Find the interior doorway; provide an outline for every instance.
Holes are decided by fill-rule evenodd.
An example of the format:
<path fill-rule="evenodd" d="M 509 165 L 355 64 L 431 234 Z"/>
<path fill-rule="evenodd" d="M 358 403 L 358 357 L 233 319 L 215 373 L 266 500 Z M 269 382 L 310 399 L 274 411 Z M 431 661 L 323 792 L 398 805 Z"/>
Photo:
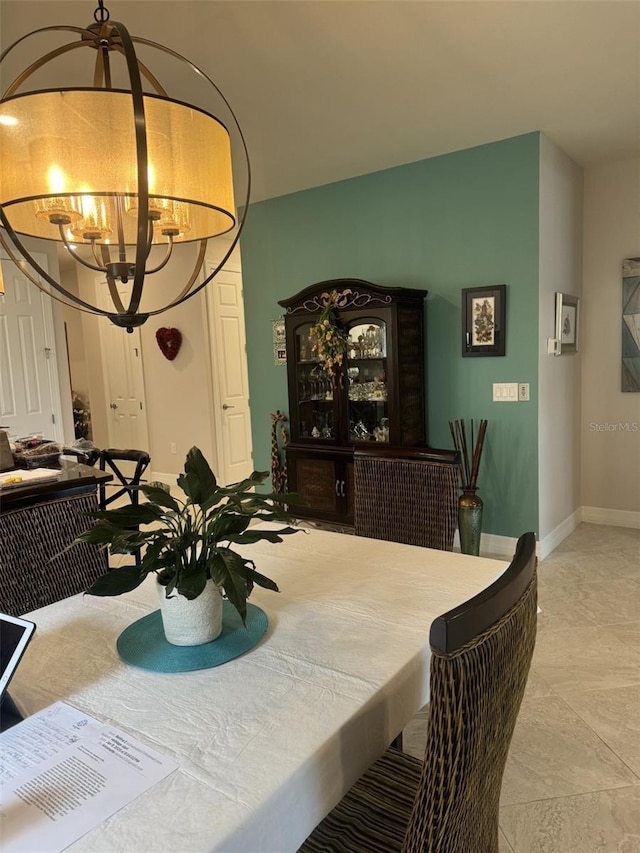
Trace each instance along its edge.
<path fill-rule="evenodd" d="M 149 443 L 142 352 L 139 329 L 135 328 L 132 333 L 114 325 L 105 317 L 99 317 L 98 324 L 100 339 L 101 358 L 107 407 L 106 415 L 109 443 L 111 448 L 149 450 Z M 107 308 L 105 298 L 106 282 L 101 278 L 96 278 L 97 305 Z"/>
<path fill-rule="evenodd" d="M 240 480 L 250 475 L 253 470 L 252 439 L 249 401 L 245 327 L 241 269 L 229 264 L 223 268 L 205 288 L 209 334 L 213 367 L 212 397 L 218 466 L 217 476 L 220 482 L 226 485 Z M 207 261 L 205 265 L 206 275 L 210 274 L 215 265 Z"/>
<path fill-rule="evenodd" d="M 11 260 L 1 260 L 6 293 L 0 297 L 0 426 L 7 427 L 13 438 L 36 434 L 63 444 L 64 438 L 61 398 L 52 304 L 51 298 L 30 281 Z M 34 258 L 44 269 L 48 268 L 46 255 L 34 252 Z"/>

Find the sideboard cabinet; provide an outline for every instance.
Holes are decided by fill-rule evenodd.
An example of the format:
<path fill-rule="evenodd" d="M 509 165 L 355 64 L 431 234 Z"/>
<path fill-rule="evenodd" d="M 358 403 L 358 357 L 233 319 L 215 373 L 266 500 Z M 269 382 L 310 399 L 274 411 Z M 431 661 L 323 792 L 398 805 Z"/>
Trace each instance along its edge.
<path fill-rule="evenodd" d="M 427 291 L 405 288 L 387 288 L 357 279 L 337 279 L 314 284 L 292 297 L 278 302 L 285 310 L 290 434 L 290 443 L 287 449 L 288 489 L 300 494 L 308 505 L 296 509 L 297 514 L 304 517 L 353 524 L 353 447 L 377 442 L 398 446 L 420 446 L 426 443 L 424 361 L 424 301 Z M 331 375 L 317 359 L 310 336 L 311 327 L 318 319 L 326 302 L 334 292 L 339 295 L 339 307 L 333 309 L 339 325 L 349 337 L 343 364 Z"/>

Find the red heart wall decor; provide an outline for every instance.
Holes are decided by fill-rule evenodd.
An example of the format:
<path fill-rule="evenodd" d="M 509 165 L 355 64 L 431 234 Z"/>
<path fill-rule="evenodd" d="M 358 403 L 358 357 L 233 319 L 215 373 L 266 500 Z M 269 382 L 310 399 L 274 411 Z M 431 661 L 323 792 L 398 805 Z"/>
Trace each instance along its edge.
<path fill-rule="evenodd" d="M 182 334 L 177 328 L 161 327 L 156 332 L 156 339 L 159 347 L 163 355 L 170 361 L 175 359 L 180 349 L 182 341 Z"/>

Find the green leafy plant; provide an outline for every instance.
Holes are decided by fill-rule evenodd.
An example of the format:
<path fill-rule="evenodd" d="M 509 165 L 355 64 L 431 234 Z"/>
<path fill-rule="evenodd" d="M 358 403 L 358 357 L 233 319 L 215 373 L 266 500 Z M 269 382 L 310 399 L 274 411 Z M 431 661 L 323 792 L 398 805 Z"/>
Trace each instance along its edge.
<path fill-rule="evenodd" d="M 232 545 L 249 545 L 262 540 L 276 543 L 282 541 L 282 536 L 300 531 L 289 526 L 275 530 L 250 527 L 252 521 L 287 522 L 292 521 L 285 505 L 300 504 L 299 497 L 291 494 L 261 494 L 253 490 L 268 477 L 268 472 L 253 472 L 250 477 L 229 487 L 220 487 L 209 465 L 199 449 L 193 446 L 187 455 L 183 472 L 176 482 L 186 496 L 184 500 L 174 497 L 157 483 L 138 487 L 147 500 L 140 504 L 92 513 L 98 522 L 74 541 L 108 545 L 111 554 L 134 554 L 143 548 L 140 564 L 115 568 L 96 580 L 87 592 L 94 596 L 113 596 L 133 590 L 153 571 L 166 590 L 167 598 L 176 592 L 192 600 L 202 593 L 209 577 L 217 584 L 246 621 L 246 602 L 254 584 L 278 592 L 276 583 L 256 570 L 254 562 L 233 550 Z"/>

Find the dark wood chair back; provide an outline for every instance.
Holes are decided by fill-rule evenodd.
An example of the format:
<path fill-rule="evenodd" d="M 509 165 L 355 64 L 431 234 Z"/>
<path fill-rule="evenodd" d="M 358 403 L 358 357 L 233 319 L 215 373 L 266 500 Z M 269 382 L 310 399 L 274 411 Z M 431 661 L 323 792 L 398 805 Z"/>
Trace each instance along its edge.
<path fill-rule="evenodd" d="M 117 481 L 115 491 L 108 491 L 108 484 L 101 484 L 99 501 L 100 509 L 104 510 L 113 502 L 126 494 L 132 505 L 139 505 L 139 492 L 137 488 L 132 488 L 140 485 L 142 476 L 150 463 L 150 455 L 145 451 L 129 449 L 119 449 L 109 448 L 100 451 L 99 464 L 100 470 L 107 471 L 113 474 Z M 126 474 L 125 466 L 121 463 L 133 463 L 135 467 L 132 474 Z"/>
<path fill-rule="evenodd" d="M 139 486 L 143 475 L 150 463 L 150 455 L 145 451 L 130 449 L 119 449 L 110 448 L 100 451 L 99 466 L 101 470 L 110 472 L 116 477 L 115 491 L 108 491 L 110 484 L 101 484 L 99 490 L 99 503 L 101 511 L 107 509 L 109 504 L 126 495 L 133 506 L 137 506 L 139 502 Z M 139 548 L 134 553 L 135 564 L 139 566 L 141 559 L 141 552 Z M 132 463 L 135 465 L 133 473 L 126 474 Z"/>
<path fill-rule="evenodd" d="M 354 476 L 355 490 L 354 523 L 356 535 L 444 550 L 452 550 L 457 523 L 459 463 L 459 454 L 454 451 L 410 448 L 375 447 L 356 449 L 354 453 Z"/>
<path fill-rule="evenodd" d="M 525 533 L 518 541 L 516 552 L 508 569 L 489 587 L 465 603 L 434 620 L 431 627 L 430 642 L 432 650 L 427 744 L 421 780 L 403 847 L 403 853 L 497 853 L 499 798 L 508 751 L 523 696 L 535 644 L 537 611 L 536 543 L 534 533 Z"/>

